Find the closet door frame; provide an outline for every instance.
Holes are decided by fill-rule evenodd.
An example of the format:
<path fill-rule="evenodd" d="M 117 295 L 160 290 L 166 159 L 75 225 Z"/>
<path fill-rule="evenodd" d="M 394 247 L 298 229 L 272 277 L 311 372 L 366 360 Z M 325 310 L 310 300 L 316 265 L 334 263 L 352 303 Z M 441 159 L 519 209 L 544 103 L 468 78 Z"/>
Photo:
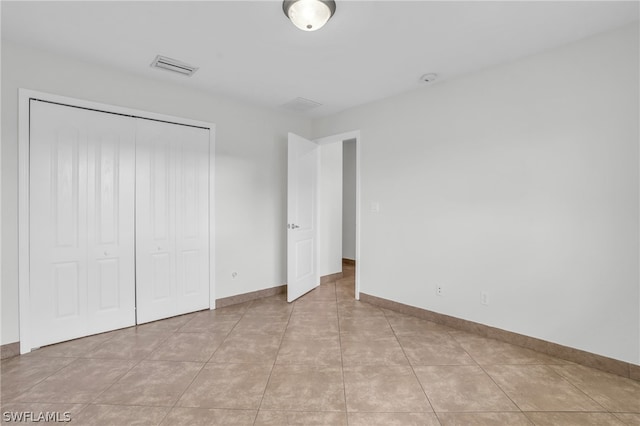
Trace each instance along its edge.
<path fill-rule="evenodd" d="M 30 261 L 30 208 L 29 193 L 30 161 L 29 157 L 30 143 L 30 100 L 36 100 L 120 115 L 166 122 L 209 129 L 209 309 L 215 309 L 215 160 L 215 124 L 211 123 L 128 108 L 20 88 L 18 96 L 18 232 L 18 243 L 19 331 L 20 354 L 25 354 L 32 350 L 32 332 L 30 301 L 30 273 L 29 269 Z"/>

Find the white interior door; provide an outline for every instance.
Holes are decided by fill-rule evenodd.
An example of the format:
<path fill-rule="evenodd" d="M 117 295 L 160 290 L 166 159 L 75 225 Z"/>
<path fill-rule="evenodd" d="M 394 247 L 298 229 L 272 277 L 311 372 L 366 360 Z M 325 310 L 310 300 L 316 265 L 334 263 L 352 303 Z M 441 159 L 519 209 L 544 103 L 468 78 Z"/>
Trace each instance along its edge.
<path fill-rule="evenodd" d="M 287 300 L 291 302 L 318 286 L 320 282 L 317 265 L 318 224 L 317 217 L 319 154 L 318 144 L 289 132 L 288 139 L 288 203 L 287 272 Z"/>
<path fill-rule="evenodd" d="M 177 303 L 175 315 L 209 308 L 209 275 L 210 271 L 209 256 L 209 130 L 194 127 L 178 126 L 181 134 L 175 153 L 176 185 L 176 210 L 175 215 L 176 257 Z"/>
<path fill-rule="evenodd" d="M 134 223 L 133 159 L 135 130 L 131 119 L 121 116 L 31 100 L 30 111 L 30 265 L 29 308 L 33 333 L 31 345 L 36 347 L 135 324 Z"/>
<path fill-rule="evenodd" d="M 209 188 L 209 130 L 142 119 L 138 119 L 136 137 L 136 264 L 137 322 L 143 323 L 195 311 L 209 307 L 209 228 L 208 224 Z"/>

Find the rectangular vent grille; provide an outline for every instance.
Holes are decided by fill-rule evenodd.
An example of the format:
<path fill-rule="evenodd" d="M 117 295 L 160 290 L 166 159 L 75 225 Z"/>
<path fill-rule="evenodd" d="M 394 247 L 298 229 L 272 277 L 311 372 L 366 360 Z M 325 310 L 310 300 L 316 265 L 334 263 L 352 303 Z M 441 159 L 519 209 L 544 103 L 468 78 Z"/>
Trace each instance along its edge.
<path fill-rule="evenodd" d="M 321 106 L 323 105 L 318 102 L 300 97 L 291 100 L 281 105 L 281 107 L 292 111 L 299 112 L 305 112 Z"/>
<path fill-rule="evenodd" d="M 151 67 L 157 68 L 178 73 L 183 75 L 190 76 L 198 70 L 198 68 L 174 59 L 166 57 L 159 55 L 158 54 L 152 63 L 151 62 Z"/>

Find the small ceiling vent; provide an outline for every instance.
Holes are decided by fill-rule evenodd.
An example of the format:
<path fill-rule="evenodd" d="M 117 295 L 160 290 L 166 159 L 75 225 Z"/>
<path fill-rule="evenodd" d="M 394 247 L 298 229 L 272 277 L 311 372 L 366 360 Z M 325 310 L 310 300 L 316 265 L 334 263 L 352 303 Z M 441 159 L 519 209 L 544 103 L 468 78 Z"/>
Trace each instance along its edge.
<path fill-rule="evenodd" d="M 190 76 L 198 70 L 198 67 L 195 67 L 177 60 L 159 55 L 158 54 L 152 63 L 151 62 L 151 67 L 157 68 L 181 74 L 186 76 Z"/>
<path fill-rule="evenodd" d="M 292 111 L 299 112 L 305 112 L 313 109 L 323 105 L 321 103 L 301 97 L 297 97 L 281 105 L 281 107 Z"/>

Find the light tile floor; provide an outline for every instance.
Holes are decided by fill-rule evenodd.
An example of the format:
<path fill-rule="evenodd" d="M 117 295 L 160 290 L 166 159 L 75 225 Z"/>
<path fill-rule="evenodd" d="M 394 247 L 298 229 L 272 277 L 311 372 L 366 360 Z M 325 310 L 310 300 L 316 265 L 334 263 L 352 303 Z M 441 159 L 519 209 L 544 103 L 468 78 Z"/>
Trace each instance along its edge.
<path fill-rule="evenodd" d="M 640 383 L 520 348 L 358 302 L 353 299 L 353 268 L 345 267 L 348 277 L 323 285 L 290 305 L 281 295 L 212 311 L 204 311 L 42 348 L 27 355 L 2 361 L 0 374 L 3 423 L 7 412 L 69 412 L 74 425 L 357 425 L 640 425 Z"/>

